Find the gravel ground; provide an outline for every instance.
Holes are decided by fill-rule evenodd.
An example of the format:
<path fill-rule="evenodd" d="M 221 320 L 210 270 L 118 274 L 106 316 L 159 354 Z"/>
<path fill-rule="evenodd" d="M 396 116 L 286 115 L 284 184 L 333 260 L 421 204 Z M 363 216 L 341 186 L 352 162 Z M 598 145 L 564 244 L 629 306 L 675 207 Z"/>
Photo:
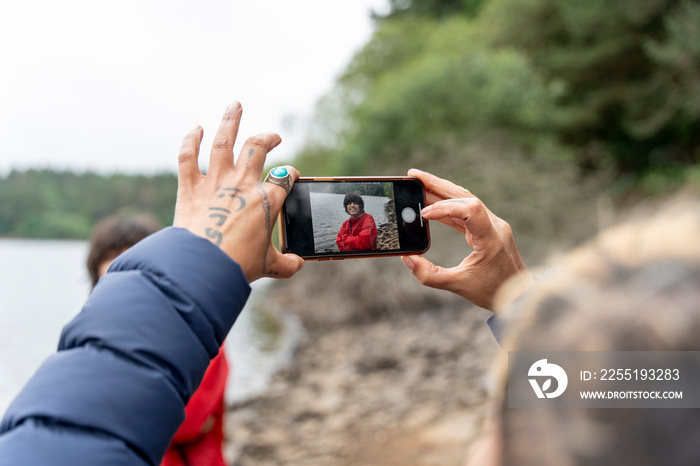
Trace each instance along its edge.
<path fill-rule="evenodd" d="M 488 312 L 462 302 L 461 306 L 443 306 L 430 311 L 402 310 L 374 313 L 372 318 L 341 318 L 338 313 L 329 312 L 327 321 L 312 312 L 301 315 L 308 332 L 297 350 L 293 363 L 276 376 L 267 392 L 253 399 L 231 406 L 227 414 L 225 454 L 229 464 L 236 466 L 297 465 L 363 465 L 404 466 L 461 465 L 471 445 L 480 431 L 489 398 L 489 368 L 499 348 L 485 322 Z"/>

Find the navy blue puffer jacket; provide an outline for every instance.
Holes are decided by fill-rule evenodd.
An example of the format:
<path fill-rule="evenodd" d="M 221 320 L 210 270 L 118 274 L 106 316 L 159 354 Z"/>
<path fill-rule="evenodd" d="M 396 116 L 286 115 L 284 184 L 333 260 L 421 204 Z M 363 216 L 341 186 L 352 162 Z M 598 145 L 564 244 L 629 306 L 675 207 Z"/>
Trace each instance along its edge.
<path fill-rule="evenodd" d="M 94 289 L 80 314 L 63 329 L 57 353 L 47 359 L 9 407 L 0 424 L 0 465 L 158 465 L 184 415 L 184 405 L 201 381 L 210 359 L 215 355 L 248 298 L 250 287 L 239 266 L 212 243 L 183 229 L 168 228 L 145 239 L 120 256 Z"/>

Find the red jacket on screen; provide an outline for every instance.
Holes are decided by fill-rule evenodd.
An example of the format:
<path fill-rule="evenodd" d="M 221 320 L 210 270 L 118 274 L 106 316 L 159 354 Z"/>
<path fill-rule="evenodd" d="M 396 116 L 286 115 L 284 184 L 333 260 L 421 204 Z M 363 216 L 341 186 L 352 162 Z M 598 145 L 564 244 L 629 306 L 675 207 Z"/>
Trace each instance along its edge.
<path fill-rule="evenodd" d="M 377 228 L 372 216 L 366 213 L 362 213 L 358 217 L 349 219 L 344 222 L 337 235 L 336 242 L 341 252 L 352 251 L 377 250 Z"/>
<path fill-rule="evenodd" d="M 224 395 L 228 371 L 228 365 L 224 352 L 223 344 L 217 356 L 212 359 L 206 371 L 199 387 L 192 396 L 186 406 L 185 411 L 186 418 L 173 438 L 160 466 L 225 466 L 222 453 L 223 432 Z"/>

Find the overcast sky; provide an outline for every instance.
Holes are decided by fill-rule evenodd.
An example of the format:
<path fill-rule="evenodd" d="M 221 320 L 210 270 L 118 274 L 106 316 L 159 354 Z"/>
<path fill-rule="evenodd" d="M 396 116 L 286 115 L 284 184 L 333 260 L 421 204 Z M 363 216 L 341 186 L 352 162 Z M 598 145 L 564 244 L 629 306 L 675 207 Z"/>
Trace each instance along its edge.
<path fill-rule="evenodd" d="M 385 11 L 387 0 L 243 0 L 129 0 L 111 1 L 89 0 L 27 0 L 0 3 L 0 176 L 13 168 L 46 167 L 62 169 L 134 172 L 176 171 L 176 155 L 185 132 L 200 123 L 206 132 L 200 164 L 205 166 L 212 136 L 229 101 L 240 100 L 244 110 L 236 152 L 246 136 L 265 131 L 280 132 L 284 142 L 271 153 L 271 162 L 291 157 L 305 136 L 305 125 L 318 98 L 325 94 L 356 51 L 369 40 L 373 27 L 369 11 Z"/>

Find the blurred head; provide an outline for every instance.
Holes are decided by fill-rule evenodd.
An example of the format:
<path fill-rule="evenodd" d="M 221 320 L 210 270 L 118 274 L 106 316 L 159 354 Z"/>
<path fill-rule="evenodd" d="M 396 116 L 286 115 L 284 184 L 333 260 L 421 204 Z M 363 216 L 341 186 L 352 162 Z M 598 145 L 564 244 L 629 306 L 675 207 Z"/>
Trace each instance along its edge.
<path fill-rule="evenodd" d="M 700 351 L 700 201 L 678 201 L 604 232 L 593 241 L 569 255 L 554 276 L 540 282 L 506 312 L 507 333 L 502 341 L 506 351 Z M 500 367 L 499 402 L 493 418 L 490 440 L 486 442 L 497 459 L 489 464 L 550 465 L 649 464 L 697 464 L 700 460 L 700 413 L 690 409 L 508 409 L 506 395 L 507 367 Z"/>
<path fill-rule="evenodd" d="M 120 254 L 140 240 L 162 228 L 159 222 L 153 217 L 149 215 L 140 215 L 132 217 L 114 216 L 108 217 L 100 221 L 94 228 L 90 240 L 90 247 L 87 262 L 87 266 L 93 288 L 99 279 L 107 270 L 112 261 Z"/>
<path fill-rule="evenodd" d="M 349 193 L 345 195 L 344 201 L 344 205 L 346 212 L 352 216 L 355 216 L 364 213 L 364 202 L 361 196 L 355 193 Z"/>

